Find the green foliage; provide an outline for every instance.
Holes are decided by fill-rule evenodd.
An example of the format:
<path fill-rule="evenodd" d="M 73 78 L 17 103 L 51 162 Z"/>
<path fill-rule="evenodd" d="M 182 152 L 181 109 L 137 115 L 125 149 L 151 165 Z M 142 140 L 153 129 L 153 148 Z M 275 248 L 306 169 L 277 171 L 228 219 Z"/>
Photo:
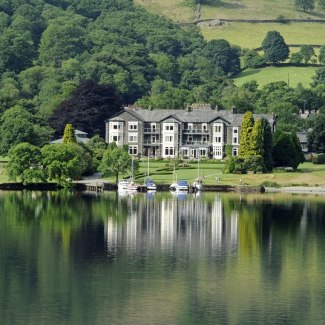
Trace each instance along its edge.
<path fill-rule="evenodd" d="M 304 161 L 302 150 L 298 139 L 295 133 L 279 132 L 275 134 L 272 154 L 275 167 L 291 167 L 296 170 L 300 163 Z"/>
<path fill-rule="evenodd" d="M 232 156 L 232 152 L 233 146 L 229 144 L 228 143 L 225 147 L 225 151 L 226 157 L 230 157 Z"/>
<path fill-rule="evenodd" d="M 315 71 L 315 75 L 312 78 L 313 81 L 311 85 L 314 87 L 321 84 L 325 84 L 325 67 L 321 67 L 323 68 L 320 68 Z"/>
<path fill-rule="evenodd" d="M 300 53 L 303 59 L 305 64 L 306 64 L 315 56 L 315 52 L 313 47 L 310 45 L 302 45 L 299 53 Z"/>
<path fill-rule="evenodd" d="M 312 163 L 315 164 L 325 164 L 325 153 L 320 153 L 322 154 L 313 154 L 312 159 Z"/>
<path fill-rule="evenodd" d="M 299 52 L 295 52 L 297 53 L 292 53 L 291 57 L 290 58 L 290 63 L 296 65 L 298 65 L 302 63 L 303 57 L 301 53 Z"/>
<path fill-rule="evenodd" d="M 319 59 L 319 63 L 323 64 L 324 66 L 325 64 L 325 46 L 321 46 L 320 49 L 318 57 Z"/>
<path fill-rule="evenodd" d="M 250 143 L 251 149 L 251 153 L 249 153 L 253 156 L 263 156 L 264 154 L 264 129 L 263 129 L 261 120 L 257 120 L 254 124 L 251 134 L 251 145 Z"/>
<path fill-rule="evenodd" d="M 226 163 L 224 167 L 223 173 L 228 174 L 244 174 L 247 172 L 245 164 L 245 159 L 242 157 L 236 156 L 232 156 L 226 160 Z"/>
<path fill-rule="evenodd" d="M 247 50 L 249 51 L 246 51 L 242 58 L 243 62 L 243 67 L 246 68 L 257 68 L 262 67 L 265 63 L 265 58 L 262 56 L 256 51 L 252 50 Z"/>
<path fill-rule="evenodd" d="M 87 157 L 84 150 L 80 145 L 76 144 L 52 144 L 44 146 L 41 150 L 43 158 L 42 163 L 45 170 L 50 181 L 54 181 L 63 186 L 69 186 L 72 180 L 80 178 L 83 173 L 86 172 L 89 167 L 87 159 L 85 159 L 85 155 Z"/>
<path fill-rule="evenodd" d="M 263 173 L 266 169 L 263 156 L 259 155 L 252 155 L 250 156 L 245 158 L 244 163 L 245 169 L 247 172 L 250 171 L 256 173 Z"/>
<path fill-rule="evenodd" d="M 267 119 L 263 118 L 261 120 L 264 135 L 263 152 L 264 152 L 263 156 L 264 160 L 264 164 L 267 171 L 271 171 L 273 167 L 272 151 L 273 139 L 271 127 Z"/>
<path fill-rule="evenodd" d="M 300 9 L 304 11 L 312 11 L 315 7 L 315 1 L 313 0 L 295 0 L 294 3 L 297 9 Z"/>
<path fill-rule="evenodd" d="M 104 152 L 103 157 L 101 163 L 98 168 L 100 172 L 107 176 L 114 176 L 117 184 L 119 178 L 119 174 L 124 173 L 130 170 L 131 164 L 131 157 L 128 153 L 124 148 L 117 147 L 115 143 L 109 145 L 108 149 Z"/>
<path fill-rule="evenodd" d="M 240 141 L 239 156 L 243 157 L 247 157 L 253 154 L 252 149 L 252 131 L 255 123 L 254 118 L 252 112 L 249 111 L 244 114 L 242 121 L 240 135 Z"/>
<path fill-rule="evenodd" d="M 95 170 L 97 170 L 101 162 L 104 153 L 107 148 L 107 144 L 104 139 L 97 135 L 96 135 L 90 139 L 86 144 L 87 148 L 89 148 L 92 153 L 93 165 Z"/>
<path fill-rule="evenodd" d="M 42 121 L 36 118 L 22 107 L 20 106 L 15 106 L 5 111 L 1 118 L 0 125 L 0 132 L 1 136 L 0 141 L 0 150 L 1 154 L 6 154 L 11 147 L 22 142 L 28 142 L 34 145 L 42 145 L 49 140 L 51 134 L 49 129 L 45 126 L 42 126 Z"/>
<path fill-rule="evenodd" d="M 289 48 L 288 46 L 279 32 L 275 31 L 269 31 L 264 39 L 262 43 L 262 47 L 264 52 L 266 62 L 275 63 L 281 62 L 286 60 L 288 58 L 289 54 Z"/>
<path fill-rule="evenodd" d="M 318 4 L 321 8 L 325 9 L 325 0 L 318 0 Z"/>
<path fill-rule="evenodd" d="M 77 141 L 76 142 L 75 130 L 71 124 L 66 124 L 66 126 L 64 130 L 63 139 L 63 143 L 65 144 L 76 143 Z"/>
<path fill-rule="evenodd" d="M 47 178 L 45 171 L 42 167 L 41 163 L 42 159 L 41 149 L 28 143 L 20 143 L 11 148 L 8 154 L 9 160 L 7 167 L 8 176 L 10 180 L 16 181 L 18 178 L 24 184 L 39 182 L 45 182 Z"/>
<path fill-rule="evenodd" d="M 325 153 L 325 114 L 318 114 L 318 116 L 314 118 L 311 125 L 312 129 L 309 133 L 307 137 L 308 141 L 308 146 L 313 152 L 318 153 Z"/>
<path fill-rule="evenodd" d="M 238 71 L 240 67 L 239 54 L 236 49 L 231 47 L 228 41 L 221 39 L 219 40 L 213 40 L 207 43 L 203 51 L 207 58 L 210 59 L 214 66 L 214 69 L 220 69 L 224 73 L 233 73 Z"/>

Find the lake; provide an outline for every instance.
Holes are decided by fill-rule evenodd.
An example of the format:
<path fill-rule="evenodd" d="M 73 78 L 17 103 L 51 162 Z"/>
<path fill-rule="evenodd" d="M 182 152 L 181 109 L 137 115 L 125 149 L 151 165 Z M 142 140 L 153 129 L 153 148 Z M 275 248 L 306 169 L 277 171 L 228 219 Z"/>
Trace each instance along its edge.
<path fill-rule="evenodd" d="M 170 193 L 119 195 L 110 191 L 98 194 L 65 192 L 0 192 L 0 324 L 173 324 L 323 324 L 325 320 L 325 196 L 308 196 L 288 194 L 267 194 L 207 193 L 176 196 Z"/>

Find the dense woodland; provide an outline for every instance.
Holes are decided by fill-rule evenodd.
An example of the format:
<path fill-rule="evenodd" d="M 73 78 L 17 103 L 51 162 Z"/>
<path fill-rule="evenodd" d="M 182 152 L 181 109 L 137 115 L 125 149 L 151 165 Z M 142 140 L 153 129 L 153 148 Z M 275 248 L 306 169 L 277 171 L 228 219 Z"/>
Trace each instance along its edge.
<path fill-rule="evenodd" d="M 126 105 L 135 103 L 144 107 L 163 108 L 184 108 L 187 104 L 206 103 L 225 109 L 235 108 L 239 113 L 248 111 L 273 113 L 278 115 L 278 128 L 287 131 L 304 130 L 313 126 L 318 118 L 302 119 L 298 111 L 325 111 L 325 68 L 319 68 L 316 73 L 311 88 L 291 88 L 284 82 L 272 83 L 260 88 L 254 81 L 237 88 L 229 78 L 245 65 L 264 64 L 278 64 L 290 55 L 280 44 L 280 54 L 265 52 L 264 58 L 249 51 L 234 47 L 225 40 L 205 41 L 196 27 L 191 25 L 182 28 L 163 18 L 148 13 L 143 9 L 134 6 L 131 0 L 100 0 L 96 1 L 74 0 L 0 0 L 0 154 L 6 154 L 13 145 L 24 141 L 41 147 L 54 137 L 62 136 L 65 124 L 71 123 L 74 127 L 88 132 L 90 136 L 97 134 L 103 137 L 104 128 L 103 121 Z M 269 44 L 267 35 L 263 46 Z"/>

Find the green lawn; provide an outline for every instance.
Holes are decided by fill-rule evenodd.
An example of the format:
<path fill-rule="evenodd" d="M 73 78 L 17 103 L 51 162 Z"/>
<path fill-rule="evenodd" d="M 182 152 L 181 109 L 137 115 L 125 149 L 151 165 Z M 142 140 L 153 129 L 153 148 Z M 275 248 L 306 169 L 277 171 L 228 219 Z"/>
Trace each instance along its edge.
<path fill-rule="evenodd" d="M 245 83 L 254 80 L 256 80 L 260 87 L 266 84 L 271 82 L 282 81 L 289 82 L 290 87 L 296 87 L 297 84 L 301 82 L 304 87 L 310 87 L 311 79 L 314 74 L 316 67 L 268 67 L 260 69 L 248 69 L 244 71 L 233 79 L 237 86 L 240 86 Z"/>
<path fill-rule="evenodd" d="M 240 179 L 243 184 L 254 185 L 260 185 L 265 181 L 277 183 L 281 186 L 292 186 L 296 185 L 305 186 L 325 186 L 325 165 L 315 165 L 309 162 L 300 165 L 298 171 L 294 172 L 277 172 L 265 174 L 247 174 L 243 175 L 223 174 L 222 172 L 224 164 L 220 162 L 212 161 L 200 162 L 200 176 L 204 176 L 204 184 L 236 185 L 240 184 Z M 150 161 L 150 174 L 157 184 L 170 184 L 174 181 L 173 172 L 173 168 L 166 167 L 167 161 Z M 196 178 L 198 173 L 197 162 L 192 162 L 189 167 L 176 169 L 177 179 L 185 179 L 191 182 Z M 138 174 L 136 177 L 136 181 L 140 183 L 144 183 L 144 178 L 147 171 L 147 161 L 140 162 L 140 169 Z M 128 174 L 124 175 L 120 175 L 120 178 L 124 177 L 128 177 L 131 175 Z M 114 182 L 113 178 L 107 178 L 107 181 Z"/>

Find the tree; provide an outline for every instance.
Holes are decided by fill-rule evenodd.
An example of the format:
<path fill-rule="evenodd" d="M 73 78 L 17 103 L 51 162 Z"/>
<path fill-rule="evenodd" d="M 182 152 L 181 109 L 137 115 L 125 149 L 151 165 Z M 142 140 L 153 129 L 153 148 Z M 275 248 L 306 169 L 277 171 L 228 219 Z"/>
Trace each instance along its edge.
<path fill-rule="evenodd" d="M 318 0 L 318 4 L 321 8 L 325 8 L 325 0 Z"/>
<path fill-rule="evenodd" d="M 315 1 L 313 0 L 295 0 L 295 4 L 296 8 L 300 9 L 304 11 L 310 11 L 314 9 L 315 7 Z"/>
<path fill-rule="evenodd" d="M 312 130 L 308 135 L 307 137 L 308 141 L 308 146 L 313 152 L 318 153 L 325 153 L 325 114 L 318 114 L 318 116 L 314 118 L 311 127 L 312 125 Z"/>
<path fill-rule="evenodd" d="M 42 125 L 40 121 L 37 120 L 37 118 L 28 112 L 21 106 L 15 106 L 5 111 L 1 118 L 0 125 L 0 154 L 6 154 L 11 147 L 22 142 L 28 142 L 35 145 L 41 145 L 48 141 L 51 135 L 51 134 L 47 127 Z"/>
<path fill-rule="evenodd" d="M 319 60 L 319 64 L 320 63 L 324 65 L 325 65 L 325 46 L 321 46 L 320 48 L 319 57 L 318 55 Z"/>
<path fill-rule="evenodd" d="M 269 31 L 264 39 L 262 43 L 262 47 L 264 52 L 266 62 L 275 63 L 281 62 L 287 59 L 289 55 L 289 48 L 288 46 L 279 32 L 275 31 Z"/>
<path fill-rule="evenodd" d="M 8 154 L 9 160 L 7 167 L 8 176 L 10 180 L 16 181 L 18 178 L 24 184 L 35 182 L 45 182 L 47 177 L 45 171 L 41 165 L 42 160 L 42 156 L 40 148 L 36 146 L 32 145 L 28 143 L 21 143 L 16 145 L 10 149 Z"/>
<path fill-rule="evenodd" d="M 92 152 L 93 164 L 95 170 L 98 170 L 98 168 L 101 162 L 104 153 L 107 148 L 107 144 L 104 139 L 97 135 L 96 135 L 90 139 L 89 140 L 86 145 L 90 150 Z"/>
<path fill-rule="evenodd" d="M 315 56 L 315 52 L 313 47 L 310 45 L 302 45 L 300 51 L 300 53 L 306 65 L 309 62 L 313 56 Z"/>
<path fill-rule="evenodd" d="M 325 84 L 325 67 L 323 67 L 316 70 L 314 76 L 312 76 L 313 83 L 312 81 L 311 85 L 312 87 L 316 87 L 318 85 Z"/>
<path fill-rule="evenodd" d="M 304 161 L 302 150 L 299 141 L 295 133 L 282 132 L 280 131 L 275 134 L 273 147 L 272 152 L 273 159 L 275 167 L 291 167 L 296 170 L 300 163 Z"/>
<path fill-rule="evenodd" d="M 241 122 L 240 141 L 239 156 L 246 157 L 252 155 L 252 131 L 255 123 L 254 118 L 252 112 L 248 111 L 243 115 L 242 124 Z"/>
<path fill-rule="evenodd" d="M 261 120 L 256 120 L 252 129 L 251 138 L 251 155 L 257 156 L 263 156 L 264 154 L 264 129 L 263 129 Z"/>
<path fill-rule="evenodd" d="M 271 171 L 273 167 L 272 150 L 273 139 L 271 127 L 267 119 L 263 118 L 261 120 L 264 136 L 263 150 L 264 154 L 263 153 L 264 162 L 265 166 L 268 171 Z"/>
<path fill-rule="evenodd" d="M 131 157 L 125 148 L 117 147 L 115 143 L 110 145 L 106 151 L 104 152 L 103 157 L 101 163 L 99 167 L 99 171 L 108 176 L 115 176 L 116 183 L 118 183 L 119 175 L 120 173 L 124 173 L 130 170 L 131 164 Z"/>
<path fill-rule="evenodd" d="M 206 57 L 210 59 L 216 69 L 220 68 L 223 73 L 233 73 L 239 71 L 240 67 L 239 53 L 236 49 L 231 47 L 229 42 L 223 39 L 217 40 L 212 40 L 208 42 L 203 51 Z"/>
<path fill-rule="evenodd" d="M 48 179 L 56 182 L 61 185 L 66 186 L 70 184 L 71 180 L 75 179 L 80 178 L 83 173 L 88 169 L 88 162 L 85 158 L 85 153 L 83 149 L 80 145 L 76 144 L 51 144 L 43 147 L 41 150 L 43 158 L 42 161 L 43 166 L 47 173 Z"/>
<path fill-rule="evenodd" d="M 66 144 L 72 143 L 76 143 L 75 129 L 73 128 L 71 124 L 67 124 L 64 130 L 63 139 L 63 143 Z"/>
<path fill-rule="evenodd" d="M 104 138 L 105 132 L 105 125 L 104 121 L 122 109 L 122 101 L 114 86 L 108 85 L 100 85 L 96 82 L 92 81 L 86 81 L 71 93 L 70 98 L 62 103 L 54 112 L 50 119 L 50 123 L 56 131 L 56 136 L 60 136 L 62 134 L 66 124 L 70 123 L 76 128 L 88 133 L 91 136 L 97 134 Z"/>

